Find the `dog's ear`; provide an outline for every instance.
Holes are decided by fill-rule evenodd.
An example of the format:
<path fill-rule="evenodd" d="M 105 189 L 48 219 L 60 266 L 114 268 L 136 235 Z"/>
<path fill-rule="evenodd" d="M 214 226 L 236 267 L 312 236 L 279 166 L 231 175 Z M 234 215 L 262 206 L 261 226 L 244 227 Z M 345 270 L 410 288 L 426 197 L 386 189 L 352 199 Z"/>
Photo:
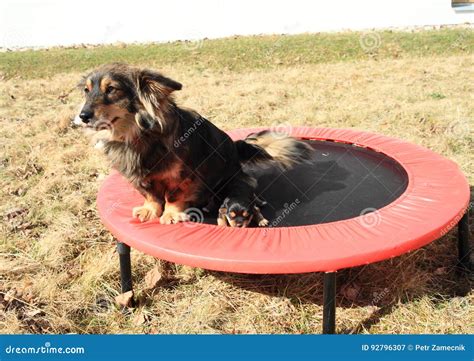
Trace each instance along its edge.
<path fill-rule="evenodd" d="M 182 88 L 183 85 L 154 71 L 145 69 L 137 71 L 136 80 L 136 87 L 138 99 L 147 113 L 158 122 L 163 131 L 164 125 L 157 115 L 162 107 L 167 104 L 167 100 L 171 93 Z"/>
<path fill-rule="evenodd" d="M 152 98 L 156 98 L 158 100 L 163 99 L 167 97 L 174 91 L 181 90 L 183 85 L 178 82 L 164 76 L 161 73 L 145 69 L 138 72 L 137 79 L 137 88 L 139 93 L 146 97 Z"/>

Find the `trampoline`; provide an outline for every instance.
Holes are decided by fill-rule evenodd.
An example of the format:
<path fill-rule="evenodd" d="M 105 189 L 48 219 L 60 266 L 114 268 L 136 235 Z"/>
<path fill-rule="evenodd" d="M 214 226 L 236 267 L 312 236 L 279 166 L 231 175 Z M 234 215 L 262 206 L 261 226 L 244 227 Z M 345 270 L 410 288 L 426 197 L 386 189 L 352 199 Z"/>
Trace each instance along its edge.
<path fill-rule="evenodd" d="M 121 269 L 122 291 L 132 290 L 130 255 L 130 247 L 164 260 L 212 270 L 243 273 L 278 274 L 314 272 L 324 272 L 323 333 L 335 333 L 335 290 L 336 272 L 340 269 L 368 264 L 397 256 L 421 247 L 442 236 L 457 224 L 459 228 L 458 246 L 459 262 L 462 269 L 471 271 L 468 222 L 469 186 L 466 179 L 455 163 L 425 148 L 400 140 L 376 134 L 346 129 L 296 127 L 291 130 L 291 135 L 306 141 L 315 149 L 313 161 L 284 172 L 271 168 L 259 176 L 257 194 L 269 203 L 261 211 L 270 222 L 270 226 L 263 228 L 238 228 L 216 227 L 214 217 L 208 218 L 198 209 L 190 209 L 203 223 L 189 222 L 172 225 L 161 225 L 158 220 L 142 223 L 131 217 L 131 208 L 143 204 L 143 198 L 120 174 L 113 172 L 103 183 L 98 193 L 97 206 L 103 223 L 117 239 Z M 240 139 L 265 128 L 236 130 L 228 133 L 234 140 Z"/>

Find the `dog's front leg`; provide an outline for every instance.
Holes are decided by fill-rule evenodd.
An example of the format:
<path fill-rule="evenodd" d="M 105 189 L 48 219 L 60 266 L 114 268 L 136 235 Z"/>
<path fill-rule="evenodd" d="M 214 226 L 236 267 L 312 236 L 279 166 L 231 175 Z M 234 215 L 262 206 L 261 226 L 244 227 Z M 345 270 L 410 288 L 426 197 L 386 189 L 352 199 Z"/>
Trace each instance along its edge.
<path fill-rule="evenodd" d="M 162 215 L 163 211 L 163 201 L 156 198 L 156 197 L 149 195 L 151 196 L 147 196 L 143 205 L 144 206 L 134 207 L 132 213 L 134 218 L 138 218 L 142 222 L 158 218 Z"/>
<path fill-rule="evenodd" d="M 227 211 L 227 208 L 221 207 L 218 211 L 217 225 L 220 226 L 229 226 L 226 215 Z"/>
<path fill-rule="evenodd" d="M 158 187 L 153 184 L 153 182 L 143 183 L 139 185 L 135 185 L 140 192 L 145 198 L 143 206 L 133 208 L 132 214 L 134 218 L 138 218 L 142 222 L 143 222 L 161 217 L 163 211 L 164 201 L 163 190 L 158 185 Z"/>
<path fill-rule="evenodd" d="M 160 218 L 160 224 L 173 224 L 186 221 L 189 221 L 189 215 L 185 212 L 186 208 L 186 202 L 180 201 L 170 202 L 166 201 L 163 214 Z"/>
<path fill-rule="evenodd" d="M 261 212 L 260 208 L 256 206 L 254 206 L 254 211 L 255 219 L 259 227 L 263 227 L 268 226 L 269 222 L 263 215 Z"/>
<path fill-rule="evenodd" d="M 189 181 L 184 181 L 172 191 L 168 191 L 165 195 L 165 202 L 163 214 L 160 218 L 160 224 L 173 224 L 190 220 L 189 215 L 185 212 L 187 208 L 188 204 L 186 197 L 189 190 Z"/>

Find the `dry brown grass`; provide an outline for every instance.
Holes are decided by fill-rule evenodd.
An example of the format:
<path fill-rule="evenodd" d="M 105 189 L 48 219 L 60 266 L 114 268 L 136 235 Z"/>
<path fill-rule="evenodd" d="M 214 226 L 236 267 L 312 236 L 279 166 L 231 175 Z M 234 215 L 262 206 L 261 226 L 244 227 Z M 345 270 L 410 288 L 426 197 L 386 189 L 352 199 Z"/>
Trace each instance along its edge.
<path fill-rule="evenodd" d="M 52 332 L 105 333 L 320 333 L 322 318 L 322 274 L 263 276 L 219 273 L 165 263 L 133 251 L 134 281 L 140 304 L 125 314 L 113 304 L 119 289 L 118 263 L 112 237 L 100 223 L 95 206 L 96 191 L 108 168 L 104 157 L 91 147 L 80 130 L 69 127 L 68 117 L 80 101 L 80 94 L 74 92 L 62 101 L 57 98 L 75 85 L 80 73 L 67 73 L 47 79 L 21 80 L 11 79 L 0 84 L 1 161 L 0 168 L 2 223 L 0 245 L 0 333 Z M 289 122 L 294 125 L 353 127 L 402 138 L 425 146 L 457 162 L 472 183 L 474 179 L 472 150 L 474 123 L 474 58 L 468 55 L 294 66 L 236 72 L 214 70 L 199 71 L 183 66 L 161 69 L 186 85 L 177 101 L 199 111 L 224 129 Z M 338 285 L 337 332 L 354 333 L 470 333 L 474 331 L 473 295 L 468 279 L 456 277 L 454 266 L 456 259 L 456 232 L 452 231 L 431 245 L 392 260 L 339 272 Z M 144 275 L 157 264 L 166 276 L 161 285 L 153 290 L 145 290 Z"/>

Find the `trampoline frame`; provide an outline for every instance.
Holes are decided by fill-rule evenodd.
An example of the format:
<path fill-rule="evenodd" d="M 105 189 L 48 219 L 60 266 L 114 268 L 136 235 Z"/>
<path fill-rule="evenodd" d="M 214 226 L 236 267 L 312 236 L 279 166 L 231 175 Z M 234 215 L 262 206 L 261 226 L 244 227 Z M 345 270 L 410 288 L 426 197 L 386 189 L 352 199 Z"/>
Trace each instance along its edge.
<path fill-rule="evenodd" d="M 323 301 L 323 317 L 322 334 L 335 334 L 336 326 L 336 278 L 337 272 L 327 272 L 324 274 Z M 469 211 L 468 208 L 458 223 L 458 262 L 456 266 L 460 274 L 470 277 L 472 274 L 471 251 L 469 240 Z M 119 255 L 121 286 L 121 292 L 124 293 L 133 290 L 131 260 L 131 247 L 121 242 L 117 242 L 117 252 Z"/>
<path fill-rule="evenodd" d="M 289 272 L 280 272 L 280 268 L 270 265 L 269 271 L 261 272 L 259 268 L 245 268 L 245 273 L 291 273 L 324 272 L 323 303 L 323 318 L 322 333 L 327 334 L 334 334 L 336 329 L 336 285 L 337 271 L 341 269 L 350 268 L 395 257 L 421 247 L 439 238 L 457 225 L 458 229 L 458 261 L 456 267 L 460 274 L 472 277 L 473 266 L 471 260 L 471 246 L 469 242 L 469 188 L 465 179 L 460 172 L 456 183 L 448 185 L 455 188 L 460 186 L 462 190 L 457 193 L 455 206 L 452 206 L 446 219 L 438 219 L 436 225 L 429 234 L 410 234 L 410 244 L 400 244 L 382 254 L 364 254 L 366 264 L 362 257 L 347 264 L 347 259 L 343 262 L 333 262 L 321 269 L 310 269 L 305 265 L 290 269 Z M 384 153 L 384 149 L 378 149 L 383 143 L 388 141 L 388 145 L 383 147 L 391 149 L 400 145 L 409 147 L 397 150 L 403 159 L 409 159 L 410 163 L 418 162 L 421 155 L 421 161 L 427 161 L 428 171 L 435 164 L 440 164 L 452 170 L 458 169 L 454 163 L 423 148 L 395 139 L 377 135 L 350 130 L 318 129 L 318 137 L 313 137 L 314 131 L 310 128 L 299 127 L 292 130 L 292 135 L 308 139 L 338 141 L 355 145 Z M 102 212 L 99 206 L 99 212 L 104 223 L 117 239 L 117 251 L 119 255 L 121 286 L 122 293 L 133 291 L 131 255 L 131 247 L 126 243 L 130 243 L 141 251 L 163 259 L 170 257 L 170 261 L 205 268 L 230 272 L 243 272 L 240 267 L 230 268 L 224 263 L 213 263 L 208 266 L 195 262 L 195 258 L 186 258 L 182 253 L 171 257 L 169 252 L 163 253 L 163 249 L 158 253 L 135 242 L 111 224 L 107 219 L 109 212 Z M 413 216 L 420 212 L 431 212 L 432 206 L 427 200 L 424 193 L 418 191 L 415 197 L 405 204 L 395 216 L 399 221 L 407 218 L 413 224 Z M 233 139 L 240 139 L 253 131 L 258 131 L 263 129 L 242 129 L 229 133 Z M 377 241 L 393 228 L 386 227 L 379 230 L 377 234 L 373 232 L 370 241 Z M 422 174 L 422 180 L 421 188 L 425 190 L 431 186 L 427 181 L 427 174 Z M 210 225 L 203 225 L 203 229 L 194 236 L 201 240 L 205 236 L 205 230 L 209 229 Z M 393 208 L 388 206 L 380 210 L 391 217 L 394 213 Z M 354 223 L 356 218 L 334 223 Z M 437 179 L 438 185 L 443 185 L 446 179 Z M 418 200 L 423 204 L 419 207 L 412 207 Z M 327 240 L 333 240 L 335 235 L 328 235 Z M 412 185 L 410 191 L 413 197 L 415 192 Z M 409 212 L 405 212 L 408 206 L 413 208 Z M 102 204 L 108 200 L 101 197 Z M 301 229 L 309 229 L 309 226 L 302 226 Z M 413 182 L 413 174 L 408 175 Z M 410 159 L 411 153 L 415 153 L 414 157 Z M 388 152 L 388 157 L 392 156 L 392 152 Z M 351 235 L 345 235 L 342 239 L 345 239 Z M 397 200 L 390 205 L 401 202 Z M 309 234 L 308 239 L 314 239 Z M 392 241 L 399 237 L 392 237 Z M 404 167 L 404 162 L 399 162 Z M 433 175 L 433 171 L 427 173 Z M 392 158 L 398 161 L 397 157 Z"/>

